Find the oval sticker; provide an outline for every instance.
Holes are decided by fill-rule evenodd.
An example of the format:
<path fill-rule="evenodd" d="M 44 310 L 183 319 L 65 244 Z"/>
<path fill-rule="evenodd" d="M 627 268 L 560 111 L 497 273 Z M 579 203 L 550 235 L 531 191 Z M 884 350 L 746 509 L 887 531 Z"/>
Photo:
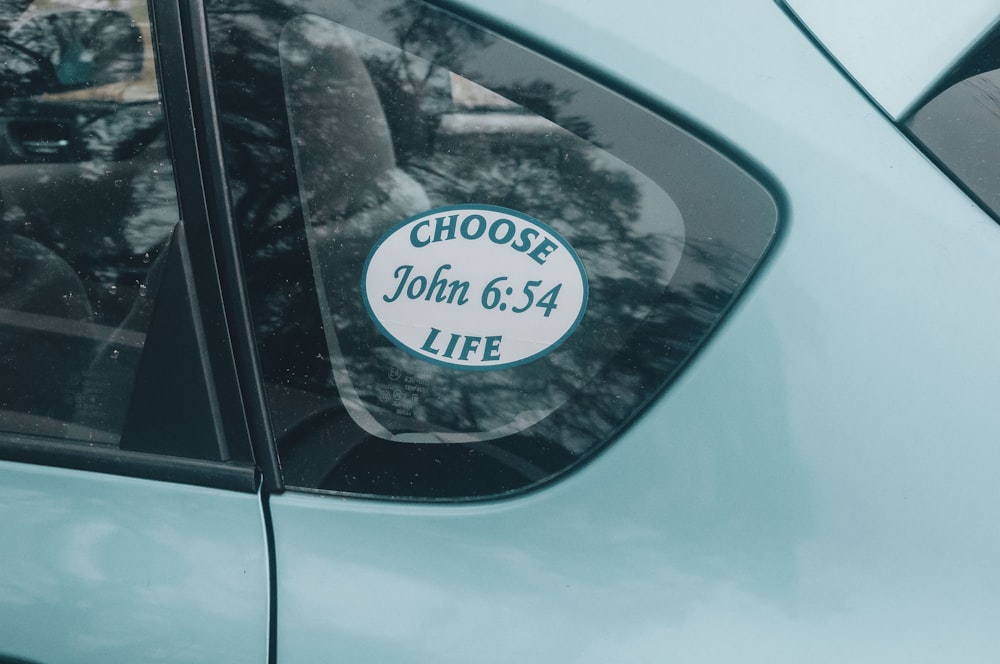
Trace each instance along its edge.
<path fill-rule="evenodd" d="M 441 207 L 407 219 L 386 233 L 369 253 L 362 275 L 362 298 L 370 316 L 382 333 L 400 348 L 427 361 L 464 370 L 493 370 L 524 364 L 540 358 L 561 345 L 576 328 L 585 313 L 588 297 L 588 282 L 582 263 L 573 248 L 554 230 L 534 218 L 507 208 L 483 205 Z"/>

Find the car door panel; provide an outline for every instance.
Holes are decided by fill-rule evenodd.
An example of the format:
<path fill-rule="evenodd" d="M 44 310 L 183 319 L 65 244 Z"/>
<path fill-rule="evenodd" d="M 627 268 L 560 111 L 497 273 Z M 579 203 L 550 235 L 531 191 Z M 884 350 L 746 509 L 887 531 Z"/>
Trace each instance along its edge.
<path fill-rule="evenodd" d="M 38 663 L 132 661 L 181 662 L 206 661 L 266 662 L 269 608 L 267 547 L 259 498 L 255 493 L 229 491 L 0 461 L 0 521 L 3 525 L 0 571 L 0 657 L 18 657 Z"/>

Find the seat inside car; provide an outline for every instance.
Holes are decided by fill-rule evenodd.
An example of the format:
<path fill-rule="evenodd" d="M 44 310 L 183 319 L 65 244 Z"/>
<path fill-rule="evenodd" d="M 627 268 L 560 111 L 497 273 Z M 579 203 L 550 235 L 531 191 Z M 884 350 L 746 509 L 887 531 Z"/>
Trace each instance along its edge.
<path fill-rule="evenodd" d="M 27 433 L 53 434 L 74 416 L 76 394 L 85 369 L 91 359 L 94 346 L 90 332 L 92 310 L 83 284 L 71 266 L 53 251 L 35 240 L 13 232 L 7 225 L 0 225 L 0 362 L 4 379 L 0 384 L 0 411 L 5 411 L 4 417 L 22 424 L 12 427 Z"/>
<path fill-rule="evenodd" d="M 280 54 L 286 101 L 301 195 L 308 226 L 344 229 L 391 218 L 397 221 L 426 209 L 427 197 L 421 186 L 397 167 L 390 128 L 376 88 L 348 31 L 326 20 L 310 15 L 296 17 L 286 25 L 281 35 Z M 378 228 L 377 238 L 386 229 Z"/>

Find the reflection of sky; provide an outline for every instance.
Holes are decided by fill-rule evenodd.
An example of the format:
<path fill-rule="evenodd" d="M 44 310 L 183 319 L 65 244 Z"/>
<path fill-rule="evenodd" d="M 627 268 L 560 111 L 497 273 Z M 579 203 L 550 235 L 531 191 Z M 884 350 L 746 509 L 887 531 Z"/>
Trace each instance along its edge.
<path fill-rule="evenodd" d="M 255 661 L 266 651 L 267 585 L 263 529 L 257 496 L 101 475 L 0 463 L 0 520 L 4 525 L 3 545 L 0 549 L 0 655 L 14 653 L 42 661 Z"/>
<path fill-rule="evenodd" d="M 179 218 L 172 168 L 169 161 L 160 161 L 155 163 L 150 163 L 148 168 L 139 173 L 130 183 L 134 191 L 134 199 L 143 202 L 125 221 L 123 235 L 132 253 L 139 254 L 158 248 L 173 229 Z"/>

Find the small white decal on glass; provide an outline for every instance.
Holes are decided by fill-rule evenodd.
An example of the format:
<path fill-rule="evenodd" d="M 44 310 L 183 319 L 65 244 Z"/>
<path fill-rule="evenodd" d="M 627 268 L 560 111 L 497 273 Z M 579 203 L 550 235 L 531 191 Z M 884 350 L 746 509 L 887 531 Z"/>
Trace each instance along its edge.
<path fill-rule="evenodd" d="M 384 235 L 369 254 L 362 275 L 362 298 L 369 314 L 381 333 L 402 349 L 429 362 L 464 370 L 488 370 L 506 368 L 532 362 L 559 347 L 575 330 L 587 309 L 588 279 L 578 255 L 565 239 L 545 224 L 525 214 L 504 207 L 466 205 L 438 208 L 404 220 Z"/>

